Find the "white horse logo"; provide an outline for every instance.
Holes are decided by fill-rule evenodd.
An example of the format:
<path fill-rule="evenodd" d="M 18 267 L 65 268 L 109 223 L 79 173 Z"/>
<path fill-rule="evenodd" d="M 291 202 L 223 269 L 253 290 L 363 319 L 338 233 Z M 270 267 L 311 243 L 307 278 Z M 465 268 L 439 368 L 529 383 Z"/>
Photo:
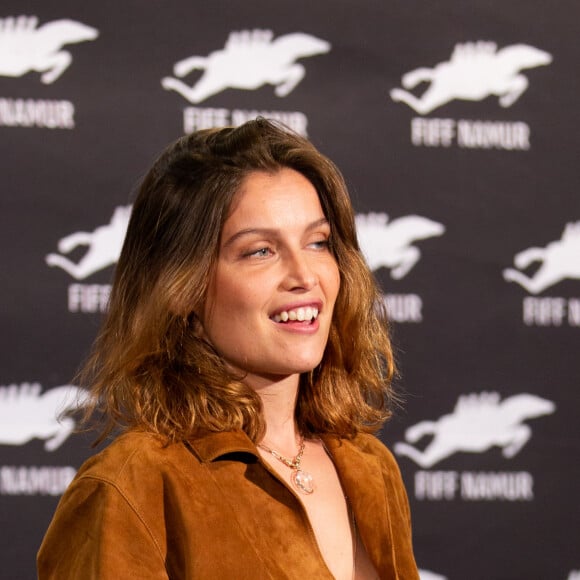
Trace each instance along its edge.
<path fill-rule="evenodd" d="M 229 88 L 249 90 L 255 90 L 266 84 L 275 85 L 275 95 L 282 97 L 288 95 L 305 76 L 305 67 L 295 62 L 299 58 L 308 57 L 328 52 L 331 46 L 328 42 L 304 33 L 294 33 L 281 36 L 273 40 L 273 32 L 269 30 L 244 30 L 230 33 L 224 49 L 212 52 L 207 57 L 194 56 L 183 59 L 174 65 L 174 75 L 180 78 L 164 77 L 161 82 L 164 89 L 176 91 L 191 103 L 195 104 Z M 197 68 L 204 71 L 197 83 L 192 88 L 179 79 L 184 77 Z"/>
<path fill-rule="evenodd" d="M 424 570 L 420 569 L 419 572 L 419 576 L 420 580 L 447 580 L 446 577 L 427 570 Z"/>
<path fill-rule="evenodd" d="M 358 214 L 355 219 L 358 237 L 361 249 L 371 270 L 375 271 L 382 267 L 390 268 L 392 279 L 401 279 L 411 270 L 421 257 L 420 250 L 412 244 L 417 241 L 436 236 L 441 236 L 445 231 L 445 227 L 441 224 L 427 218 L 415 215 L 404 216 L 393 220 L 389 223 L 387 214 L 381 213 L 372 213 L 368 214 Z"/>
<path fill-rule="evenodd" d="M 48 451 L 54 451 L 66 440 L 73 431 L 76 425 L 75 420 L 69 416 L 59 419 L 59 415 L 67 411 L 73 411 L 81 406 L 86 402 L 88 395 L 87 391 L 73 385 L 60 386 L 49 390 L 42 394 L 42 389 L 40 383 L 0 386 L 0 444 L 7 445 L 22 445 L 35 438 L 45 439 L 44 447 Z"/>
<path fill-rule="evenodd" d="M 508 268 L 503 271 L 503 276 L 506 281 L 518 283 L 532 294 L 537 294 L 549 287 L 565 279 L 580 279 L 580 221 L 566 224 L 560 240 L 549 243 L 545 248 L 535 247 L 529 248 L 518 253 L 514 259 L 514 263 L 519 270 Z M 542 263 L 533 276 L 529 277 L 520 271 L 526 268 L 531 264 L 538 261 Z"/>
<path fill-rule="evenodd" d="M 98 30 L 79 22 L 67 19 L 56 20 L 37 27 L 38 19 L 34 16 L 21 16 L 0 19 L 0 76 L 13 77 L 20 77 L 31 71 L 41 72 L 41 83 L 50 84 L 59 78 L 72 62 L 72 56 L 69 51 L 62 50 L 63 45 L 93 40 L 98 37 Z"/>
<path fill-rule="evenodd" d="M 390 96 L 396 102 L 403 102 L 420 114 L 424 115 L 453 100 L 479 101 L 489 96 L 498 96 L 500 106 L 510 107 L 529 86 L 527 78 L 519 71 L 549 64 L 553 61 L 549 53 L 531 46 L 523 44 L 510 45 L 498 50 L 496 43 L 479 41 L 456 45 L 449 61 L 440 63 L 433 68 L 419 68 L 406 73 L 402 78 L 402 85 L 406 90 L 397 87 L 391 91 Z M 423 82 L 430 82 L 429 86 L 420 98 L 408 91 Z"/>
<path fill-rule="evenodd" d="M 509 397 L 500 402 L 500 395 L 495 392 L 483 392 L 478 394 L 463 395 L 459 397 L 453 412 L 435 421 L 422 421 L 406 430 L 405 438 L 408 443 L 400 442 L 396 443 L 393 448 L 398 455 L 407 456 L 423 468 L 428 468 L 445 458 L 457 452 L 481 453 L 495 446 L 501 447 L 504 457 L 510 458 L 516 455 L 532 436 L 532 430 L 522 421 L 553 413 L 556 408 L 554 402 L 526 393 Z M 409 444 L 417 442 L 426 435 L 434 436 L 428 446 L 422 451 Z"/>
<path fill-rule="evenodd" d="M 97 228 L 92 232 L 76 232 L 61 239 L 58 244 L 58 251 L 65 255 L 81 245 L 88 246 L 86 253 L 78 263 L 73 262 L 61 254 L 53 253 L 47 255 L 45 260 L 48 265 L 60 267 L 77 280 L 81 280 L 98 271 L 116 263 L 119 258 L 131 214 L 131 206 L 120 206 L 115 209 L 110 223 Z"/>

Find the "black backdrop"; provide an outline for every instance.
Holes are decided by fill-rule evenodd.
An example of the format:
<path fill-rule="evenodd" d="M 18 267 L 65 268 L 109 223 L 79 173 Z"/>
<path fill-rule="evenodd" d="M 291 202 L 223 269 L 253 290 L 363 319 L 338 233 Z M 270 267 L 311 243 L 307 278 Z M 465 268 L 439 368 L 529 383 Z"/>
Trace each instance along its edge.
<path fill-rule="evenodd" d="M 0 158 L 3 333 L 0 354 L 0 493 L 2 578 L 33 579 L 35 553 L 61 493 L 81 462 L 92 453 L 89 436 L 69 436 L 72 425 L 58 425 L 52 420 L 65 395 L 78 392 L 69 384 L 98 327 L 135 184 L 165 143 L 196 127 L 240 122 L 257 112 L 282 119 L 305 134 L 344 171 L 357 212 L 361 241 L 385 293 L 392 317 L 406 403 L 380 434 L 398 457 L 412 504 L 415 548 L 423 579 L 570 579 L 580 577 L 579 435 L 580 223 L 578 24 L 580 9 L 575 1 L 441 2 L 318 1 L 104 2 L 83 4 L 67 0 L 11 2 L 3 0 L 0 13 Z M 188 100 L 170 87 L 180 73 L 183 85 L 196 88 Z M 206 58 L 188 62 L 206 69 L 174 70 L 174 64 L 193 56 Z"/>

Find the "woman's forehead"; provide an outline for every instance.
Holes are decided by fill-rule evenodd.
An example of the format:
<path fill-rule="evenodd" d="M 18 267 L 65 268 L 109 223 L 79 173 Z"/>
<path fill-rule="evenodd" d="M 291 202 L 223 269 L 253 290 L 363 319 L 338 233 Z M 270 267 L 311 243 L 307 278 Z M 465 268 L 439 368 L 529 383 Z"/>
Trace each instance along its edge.
<path fill-rule="evenodd" d="M 222 234 L 230 233 L 232 229 L 294 226 L 307 225 L 324 217 L 324 213 L 316 190 L 309 180 L 300 173 L 292 169 L 284 168 L 274 173 L 258 172 L 253 172 L 247 176 L 239 190 L 235 195 L 227 218 L 224 224 Z"/>

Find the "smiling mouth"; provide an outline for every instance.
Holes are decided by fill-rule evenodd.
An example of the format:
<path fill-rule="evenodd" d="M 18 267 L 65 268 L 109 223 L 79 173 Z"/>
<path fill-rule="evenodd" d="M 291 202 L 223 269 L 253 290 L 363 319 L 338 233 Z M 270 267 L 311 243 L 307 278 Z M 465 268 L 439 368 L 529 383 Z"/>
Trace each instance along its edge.
<path fill-rule="evenodd" d="M 280 312 L 273 316 L 272 320 L 277 323 L 284 323 L 297 321 L 307 324 L 312 324 L 317 319 L 319 312 L 318 308 L 312 307 L 301 307 L 299 308 Z"/>

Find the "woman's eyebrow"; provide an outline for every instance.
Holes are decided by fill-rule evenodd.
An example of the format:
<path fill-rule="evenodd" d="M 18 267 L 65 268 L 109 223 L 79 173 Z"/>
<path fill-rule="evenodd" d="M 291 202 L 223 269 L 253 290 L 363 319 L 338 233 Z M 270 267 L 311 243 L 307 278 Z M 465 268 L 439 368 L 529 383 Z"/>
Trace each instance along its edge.
<path fill-rule="evenodd" d="M 227 241 L 225 241 L 222 247 L 225 248 L 231 245 L 240 238 L 247 235 L 276 236 L 280 230 L 272 228 L 245 228 L 233 234 Z M 324 217 L 307 225 L 304 232 L 308 232 L 329 223 L 327 219 Z"/>

